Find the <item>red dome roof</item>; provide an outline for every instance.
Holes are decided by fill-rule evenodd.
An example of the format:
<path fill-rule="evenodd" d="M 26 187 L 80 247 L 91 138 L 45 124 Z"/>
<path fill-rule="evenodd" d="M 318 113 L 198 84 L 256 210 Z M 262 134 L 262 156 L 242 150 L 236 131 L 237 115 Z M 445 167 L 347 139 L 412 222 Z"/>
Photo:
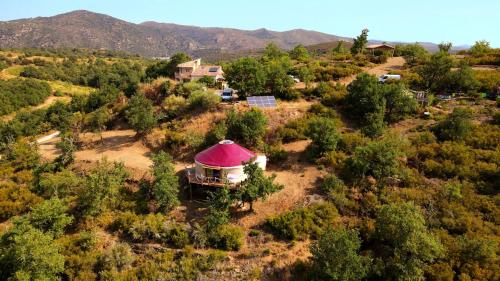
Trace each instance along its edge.
<path fill-rule="evenodd" d="M 253 152 L 234 143 L 234 142 L 227 140 L 223 140 L 217 144 L 199 153 L 195 157 L 195 161 L 202 164 L 209 166 L 222 167 L 233 167 L 242 165 L 242 163 L 250 160 L 256 156 Z"/>

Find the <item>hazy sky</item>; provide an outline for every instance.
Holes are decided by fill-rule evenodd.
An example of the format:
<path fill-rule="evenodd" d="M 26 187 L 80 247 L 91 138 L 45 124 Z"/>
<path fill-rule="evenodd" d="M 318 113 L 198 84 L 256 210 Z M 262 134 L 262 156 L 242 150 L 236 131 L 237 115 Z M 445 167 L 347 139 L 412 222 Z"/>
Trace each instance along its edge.
<path fill-rule="evenodd" d="M 230 0 L 135 0 L 0 0 L 0 21 L 39 16 L 48 16 L 79 9 L 83 9 L 106 14 L 125 20 L 137 23 L 150 20 L 173 23 L 204 26 L 231 27 L 245 29 L 265 28 L 280 31 L 298 28 L 314 30 L 337 35 L 352 37 L 358 35 L 361 29 L 366 27 L 370 30 L 369 38 L 392 41 L 428 41 L 432 42 L 451 41 L 456 45 L 471 44 L 476 40 L 487 39 L 494 47 L 500 47 L 500 0 L 388 0 L 384 1 L 366 0 L 286 0 L 248 0 L 242 1 Z"/>

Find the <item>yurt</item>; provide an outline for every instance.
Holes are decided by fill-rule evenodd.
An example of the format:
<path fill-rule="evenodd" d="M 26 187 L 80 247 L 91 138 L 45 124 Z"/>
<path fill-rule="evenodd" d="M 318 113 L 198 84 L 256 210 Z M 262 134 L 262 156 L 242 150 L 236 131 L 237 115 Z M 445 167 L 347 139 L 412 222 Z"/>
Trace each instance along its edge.
<path fill-rule="evenodd" d="M 194 160 L 194 169 L 188 172 L 188 178 L 191 183 L 206 185 L 223 185 L 226 183 L 235 185 L 245 180 L 246 176 L 244 172 L 244 164 L 248 162 L 258 163 L 259 167 L 265 169 L 267 158 L 262 155 L 258 155 L 251 151 L 237 144 L 230 140 L 224 140 L 211 147 L 197 154 Z"/>

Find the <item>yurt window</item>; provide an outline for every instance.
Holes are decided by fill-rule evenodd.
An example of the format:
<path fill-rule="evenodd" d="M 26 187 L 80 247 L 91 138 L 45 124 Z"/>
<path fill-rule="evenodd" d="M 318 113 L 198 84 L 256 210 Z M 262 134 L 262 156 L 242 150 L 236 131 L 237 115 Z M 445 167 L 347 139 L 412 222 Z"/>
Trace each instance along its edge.
<path fill-rule="evenodd" d="M 206 168 L 205 171 L 205 175 L 208 177 L 217 178 L 221 178 L 221 170 L 218 170 Z"/>

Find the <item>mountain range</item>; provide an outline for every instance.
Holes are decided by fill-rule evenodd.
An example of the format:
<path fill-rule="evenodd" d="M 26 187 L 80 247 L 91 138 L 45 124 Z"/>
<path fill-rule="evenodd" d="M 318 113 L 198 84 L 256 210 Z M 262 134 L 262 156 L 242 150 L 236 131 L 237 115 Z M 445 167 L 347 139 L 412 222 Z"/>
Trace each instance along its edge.
<path fill-rule="evenodd" d="M 339 41 L 339 40 L 352 41 L 352 38 L 337 36 L 319 32 L 300 29 L 278 32 L 265 29 L 247 30 L 228 28 L 187 26 L 168 23 L 161 23 L 149 21 L 138 24 L 132 23 L 106 15 L 83 10 L 79 10 L 50 17 L 40 17 L 0 22 L 0 48 L 21 47 L 40 47 L 53 48 L 64 47 L 120 50 L 147 56 L 167 56 L 175 52 L 182 51 L 192 55 L 203 54 L 211 52 L 237 52 L 261 49 L 271 42 L 275 43 L 282 48 L 289 49 L 298 44 L 311 45 Z M 435 44 L 425 42 L 424 46 L 431 50 L 437 48 Z"/>

